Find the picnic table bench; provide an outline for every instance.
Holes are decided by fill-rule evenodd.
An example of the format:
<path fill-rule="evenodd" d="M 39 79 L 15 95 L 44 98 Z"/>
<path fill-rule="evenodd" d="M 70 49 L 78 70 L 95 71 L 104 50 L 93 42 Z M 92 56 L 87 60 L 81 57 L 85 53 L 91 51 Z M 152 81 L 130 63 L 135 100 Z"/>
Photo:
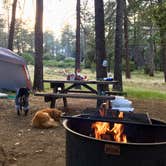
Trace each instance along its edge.
<path fill-rule="evenodd" d="M 46 103 L 47 102 L 51 102 L 50 105 L 51 108 L 55 108 L 56 102 L 57 99 L 62 98 L 63 98 L 64 107 L 67 107 L 67 98 L 92 99 L 94 99 L 99 100 L 103 102 L 107 100 L 111 100 L 115 99 L 115 91 L 114 94 L 111 94 L 111 91 L 99 92 L 93 87 L 89 85 L 111 85 L 112 85 L 117 83 L 118 82 L 113 80 L 111 81 L 99 81 L 91 80 L 93 81 L 75 80 L 43 80 L 44 83 L 49 83 L 51 88 L 53 89 L 53 91 L 48 93 L 49 92 L 37 92 L 33 95 L 38 96 L 43 96 Z M 84 87 L 84 89 L 77 89 L 77 86 Z M 119 93 L 120 95 L 120 92 L 116 92 Z M 74 89 L 75 87 L 76 89 Z"/>
<path fill-rule="evenodd" d="M 72 98 L 87 99 L 99 99 L 104 101 L 105 100 L 111 100 L 115 99 L 115 96 L 105 96 L 97 95 L 85 94 L 87 95 L 83 94 L 74 94 L 70 93 L 70 94 L 63 93 L 57 94 L 59 93 L 37 93 L 34 95 L 39 96 L 44 96 L 44 98 L 45 102 L 49 102 L 49 101 L 51 102 L 50 106 L 51 108 L 55 108 L 55 105 L 56 99 L 61 98 L 63 98 L 64 106 L 65 107 L 67 107 L 67 102 L 66 98 Z"/>

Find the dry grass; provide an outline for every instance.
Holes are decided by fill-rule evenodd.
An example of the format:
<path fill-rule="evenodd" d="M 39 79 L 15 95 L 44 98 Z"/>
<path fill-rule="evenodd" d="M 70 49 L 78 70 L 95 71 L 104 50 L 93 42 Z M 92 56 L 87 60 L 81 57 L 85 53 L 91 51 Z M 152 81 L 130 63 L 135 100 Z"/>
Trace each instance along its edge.
<path fill-rule="evenodd" d="M 166 98 L 165 91 L 166 91 L 166 83 L 164 83 L 164 78 L 163 73 L 159 72 L 155 73 L 155 75 L 154 77 L 150 77 L 150 76 L 144 74 L 143 71 L 136 71 L 132 73 L 131 74 L 131 79 L 126 79 L 124 75 L 123 78 L 123 83 L 124 89 L 130 96 L 130 92 L 132 92 L 131 96 L 134 97 L 138 97 L 138 92 L 140 91 L 141 94 L 146 93 L 145 98 L 148 97 L 147 93 L 152 92 L 150 95 L 150 97 L 160 96 L 160 94 L 165 96 L 164 98 Z M 55 79 L 62 80 L 66 79 L 66 75 L 65 72 L 68 73 L 73 73 L 75 69 L 69 68 L 66 69 L 54 67 L 44 67 L 44 79 Z M 94 80 L 96 77 L 96 73 L 88 69 L 83 69 L 81 72 L 82 75 L 86 75 L 89 80 Z M 28 66 L 30 73 L 32 81 L 34 76 L 33 75 L 34 67 L 32 66 Z M 136 96 L 135 94 L 136 92 Z"/>
<path fill-rule="evenodd" d="M 63 68 L 52 67 L 48 67 L 44 66 L 44 71 L 43 69 L 44 75 L 44 79 L 58 79 L 62 80 L 66 79 L 66 75 L 65 72 L 68 73 L 74 73 L 74 69 L 70 68 L 63 69 Z M 87 69 L 83 69 L 81 73 L 83 75 L 89 76 L 87 77 L 91 80 L 95 79 L 96 73 L 94 73 Z M 29 64 L 28 68 L 31 78 L 32 82 L 33 81 L 34 75 L 34 66 L 30 65 Z"/>

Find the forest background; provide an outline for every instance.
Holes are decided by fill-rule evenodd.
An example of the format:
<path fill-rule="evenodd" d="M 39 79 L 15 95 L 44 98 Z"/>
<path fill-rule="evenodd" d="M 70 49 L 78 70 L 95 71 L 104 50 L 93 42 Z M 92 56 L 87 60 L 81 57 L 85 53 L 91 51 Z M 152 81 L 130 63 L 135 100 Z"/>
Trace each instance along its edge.
<path fill-rule="evenodd" d="M 161 34 L 165 32 L 165 19 L 161 19 L 166 15 L 166 10 L 164 11 L 166 5 L 165 1 L 162 1 L 162 8 L 157 8 L 160 1 L 150 0 L 145 1 L 143 0 L 128 0 L 125 6 L 124 24 L 127 23 L 127 37 L 125 31 L 125 24 L 123 30 L 123 42 L 122 71 L 125 73 L 128 66 L 130 66 L 130 72 L 137 73 L 137 76 L 146 74 L 152 78 L 153 77 L 158 76 L 158 72 L 162 80 L 162 73 L 164 70 L 165 59 L 163 59 L 161 40 Z M 71 24 L 65 24 L 61 31 L 61 33 L 56 39 L 54 32 L 45 30 L 43 33 L 43 62 L 44 66 L 67 68 L 75 68 L 76 46 L 76 35 L 75 30 Z M 95 42 L 95 18 L 94 11 L 88 6 L 88 0 L 82 1 L 80 6 L 81 8 L 80 13 L 81 17 L 80 28 L 80 49 L 81 69 L 90 69 L 93 73 L 96 69 Z M 24 57 L 29 65 L 34 65 L 35 58 L 34 29 L 29 27 L 29 23 L 20 17 L 21 18 L 16 18 L 15 25 L 15 30 L 13 44 L 13 50 L 20 55 Z M 105 0 L 104 3 L 105 41 L 106 52 L 108 64 L 108 73 L 113 72 L 114 68 L 115 46 L 116 14 L 116 1 L 109 0 Z M 4 13 L 0 15 L 0 47 L 8 47 L 8 40 L 12 10 L 12 1 L 8 1 L 4 0 L 3 5 Z M 24 8 L 25 1 L 18 0 L 17 5 L 18 10 L 22 11 Z M 126 42 L 128 46 L 129 64 L 126 63 Z"/>

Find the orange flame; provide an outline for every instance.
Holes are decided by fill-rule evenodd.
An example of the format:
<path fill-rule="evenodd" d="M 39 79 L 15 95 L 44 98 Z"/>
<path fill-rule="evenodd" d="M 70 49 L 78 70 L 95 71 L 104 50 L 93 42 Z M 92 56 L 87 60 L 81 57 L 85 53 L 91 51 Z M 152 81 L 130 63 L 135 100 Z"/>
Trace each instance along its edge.
<path fill-rule="evenodd" d="M 120 123 L 114 123 L 114 125 L 112 129 L 110 129 L 110 123 L 108 122 L 96 122 L 92 124 L 91 128 L 94 129 L 94 134 L 96 139 L 102 139 L 102 135 L 112 135 L 108 138 L 113 141 L 127 143 L 127 137 L 124 133 L 123 135 L 124 129 L 124 125 Z M 121 118 L 123 118 L 123 112 L 120 112 L 118 117 Z"/>
<path fill-rule="evenodd" d="M 107 132 L 108 130 L 109 132 L 110 124 L 106 122 L 96 122 L 92 124 L 92 129 L 94 129 L 95 134 L 95 138 L 99 139 L 103 139 L 101 137 L 101 135 Z"/>

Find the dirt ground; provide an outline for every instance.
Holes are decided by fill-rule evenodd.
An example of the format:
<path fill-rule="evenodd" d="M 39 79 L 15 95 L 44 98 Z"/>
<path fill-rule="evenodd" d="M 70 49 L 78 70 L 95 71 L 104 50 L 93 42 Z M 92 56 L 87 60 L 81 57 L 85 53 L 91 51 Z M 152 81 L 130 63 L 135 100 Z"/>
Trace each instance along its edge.
<path fill-rule="evenodd" d="M 43 97 L 38 97 L 30 96 L 30 111 L 28 116 L 17 116 L 14 107 L 14 100 L 8 99 L 0 99 L 0 166 L 65 166 L 65 131 L 62 125 L 60 123 L 59 127 L 52 129 L 38 129 L 32 128 L 30 124 L 33 116 L 37 110 L 44 108 L 49 107 L 49 104 L 44 102 Z M 161 120 L 166 121 L 166 101 L 162 101 L 154 100 L 156 101 L 146 100 L 139 100 L 129 99 L 133 101 L 133 107 L 135 108 L 135 112 L 148 112 L 151 118 L 153 118 Z M 77 114 L 88 107 L 89 108 L 95 108 L 96 104 L 94 100 L 89 101 L 84 99 L 68 99 L 68 112 L 71 114 Z M 62 102 L 60 98 L 57 103 L 57 108 L 63 109 Z"/>

